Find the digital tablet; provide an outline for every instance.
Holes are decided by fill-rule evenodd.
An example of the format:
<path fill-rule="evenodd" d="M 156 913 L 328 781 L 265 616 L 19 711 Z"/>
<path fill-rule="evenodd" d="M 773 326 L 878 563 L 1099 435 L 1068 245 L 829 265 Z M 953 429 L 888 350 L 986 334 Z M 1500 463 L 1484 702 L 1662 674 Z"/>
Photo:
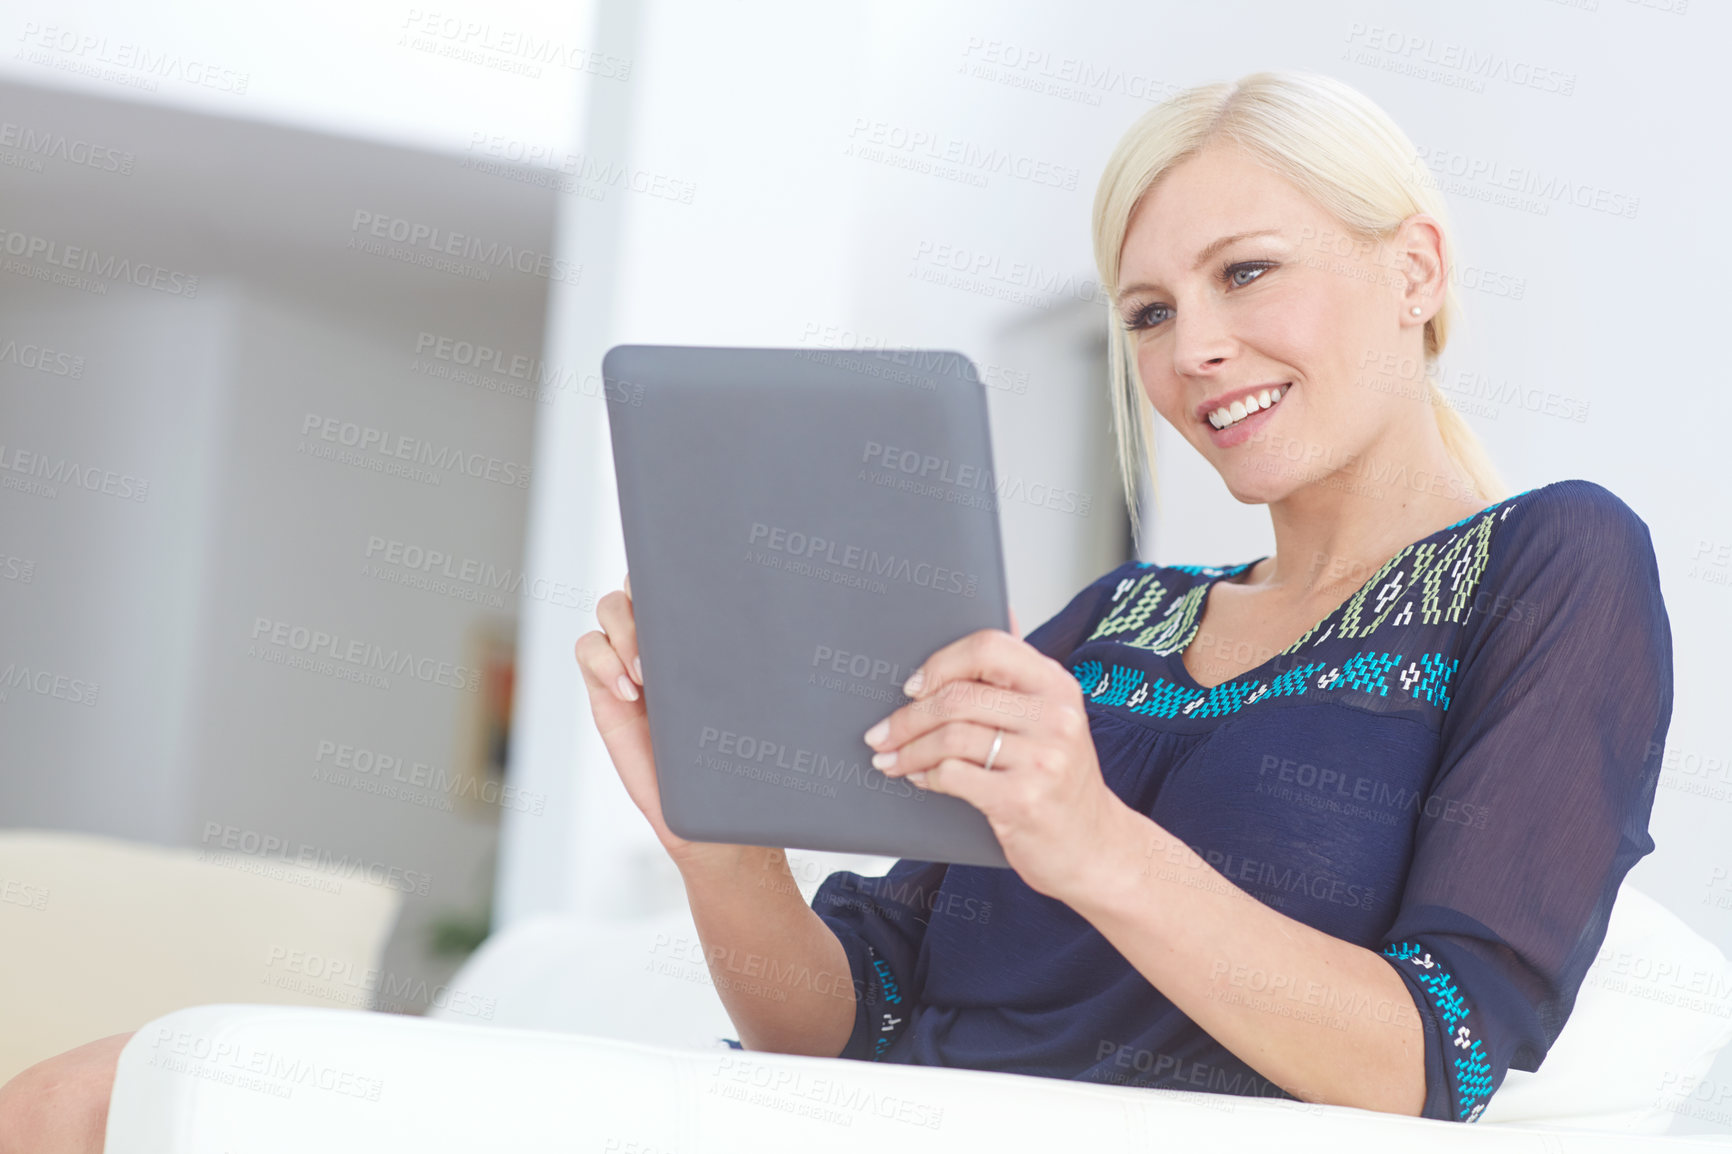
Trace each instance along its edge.
<path fill-rule="evenodd" d="M 986 817 L 960 798 L 928 792 L 873 769 L 863 732 L 908 700 L 899 687 L 937 649 L 980 628 L 1009 628 L 985 390 L 971 361 L 954 351 L 774 349 L 621 345 L 607 351 L 602 371 L 651 738 L 665 820 L 674 833 L 692 840 L 877 855 L 1009 868 Z"/>

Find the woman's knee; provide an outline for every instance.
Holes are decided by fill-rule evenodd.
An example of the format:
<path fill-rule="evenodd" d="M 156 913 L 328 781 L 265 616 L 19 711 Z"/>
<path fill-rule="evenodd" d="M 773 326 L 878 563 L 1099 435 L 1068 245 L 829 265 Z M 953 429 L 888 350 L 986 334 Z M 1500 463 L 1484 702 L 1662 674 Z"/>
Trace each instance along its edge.
<path fill-rule="evenodd" d="M 43 1061 L 19 1073 L 0 1089 L 0 1154 L 99 1154 L 103 1150 L 109 1102 L 120 1052 L 132 1034 L 123 1033 L 94 1041 Z"/>

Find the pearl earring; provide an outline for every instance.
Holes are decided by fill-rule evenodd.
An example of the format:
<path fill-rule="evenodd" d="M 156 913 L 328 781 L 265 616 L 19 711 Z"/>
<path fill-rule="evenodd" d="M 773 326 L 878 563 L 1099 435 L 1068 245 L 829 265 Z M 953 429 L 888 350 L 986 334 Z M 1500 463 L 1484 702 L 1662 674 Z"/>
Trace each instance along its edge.
<path fill-rule="evenodd" d="M 1422 310 L 1421 306 L 1416 305 L 1411 307 L 1410 312 L 1414 317 L 1420 316 L 1423 310 Z"/>

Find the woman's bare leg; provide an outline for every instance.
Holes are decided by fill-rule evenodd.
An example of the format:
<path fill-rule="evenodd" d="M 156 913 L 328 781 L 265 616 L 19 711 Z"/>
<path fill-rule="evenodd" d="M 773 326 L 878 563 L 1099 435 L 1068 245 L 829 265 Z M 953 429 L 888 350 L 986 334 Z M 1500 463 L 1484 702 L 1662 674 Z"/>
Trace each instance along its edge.
<path fill-rule="evenodd" d="M 94 1041 L 43 1061 L 23 1071 L 0 1088 L 0 1154 L 102 1154 L 108 1109 L 120 1051 L 133 1034 L 123 1033 Z"/>

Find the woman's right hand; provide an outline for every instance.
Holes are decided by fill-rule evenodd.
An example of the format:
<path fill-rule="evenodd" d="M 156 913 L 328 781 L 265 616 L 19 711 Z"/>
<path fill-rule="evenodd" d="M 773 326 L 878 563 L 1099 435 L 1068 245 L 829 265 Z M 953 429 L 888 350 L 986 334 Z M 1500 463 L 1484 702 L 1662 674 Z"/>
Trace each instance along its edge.
<path fill-rule="evenodd" d="M 575 652 L 588 693 L 595 723 L 628 794 L 652 826 L 655 835 L 676 863 L 736 851 L 741 847 L 691 841 L 671 832 L 664 819 L 652 749 L 628 573 L 621 589 L 602 596 L 595 610 L 601 629 L 584 634 L 576 641 Z"/>
<path fill-rule="evenodd" d="M 574 649 L 589 696 L 594 721 L 629 796 L 648 819 L 656 835 L 670 854 L 677 856 L 694 844 L 669 831 L 662 812 L 642 686 L 643 682 L 628 574 L 623 589 L 607 593 L 597 604 L 596 615 L 601 628 L 580 636 Z"/>
<path fill-rule="evenodd" d="M 857 1011 L 851 985 L 843 984 L 821 992 L 822 983 L 791 984 L 768 999 L 756 983 L 743 984 L 720 967 L 720 958 L 742 954 L 784 959 L 790 974 L 850 975 L 850 963 L 837 936 L 805 902 L 780 849 L 688 840 L 673 833 L 665 823 L 652 751 L 629 575 L 622 590 L 608 593 L 597 604 L 598 630 L 581 635 L 574 646 L 597 727 L 626 789 L 681 872 L 694 922 L 717 992 L 747 1048 L 831 1057 L 840 1055 L 850 1037 Z"/>

